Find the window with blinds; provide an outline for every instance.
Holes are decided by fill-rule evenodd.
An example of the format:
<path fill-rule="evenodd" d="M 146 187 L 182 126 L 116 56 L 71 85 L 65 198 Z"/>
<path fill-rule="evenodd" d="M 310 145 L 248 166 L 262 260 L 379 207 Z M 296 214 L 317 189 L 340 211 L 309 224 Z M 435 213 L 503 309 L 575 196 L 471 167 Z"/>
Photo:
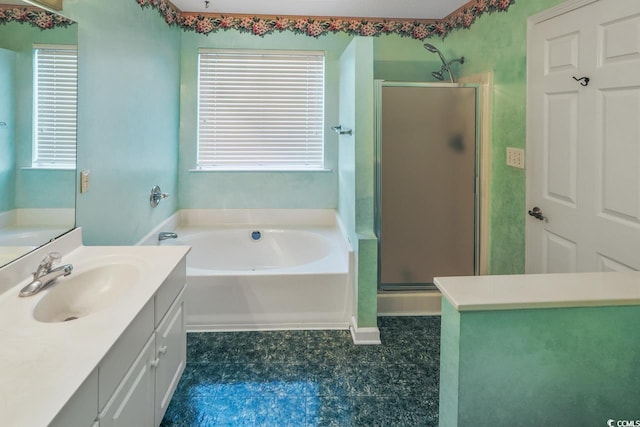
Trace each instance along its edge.
<path fill-rule="evenodd" d="M 308 52 L 205 50 L 199 50 L 198 124 L 197 169 L 278 170 L 318 170 L 324 168 L 324 52 Z"/>
<path fill-rule="evenodd" d="M 32 161 L 32 168 L 52 168 L 69 169 L 75 167 L 76 155 L 77 92 L 77 48 L 72 46 L 35 45 L 34 50 L 34 102 L 33 125 L 34 143 Z"/>

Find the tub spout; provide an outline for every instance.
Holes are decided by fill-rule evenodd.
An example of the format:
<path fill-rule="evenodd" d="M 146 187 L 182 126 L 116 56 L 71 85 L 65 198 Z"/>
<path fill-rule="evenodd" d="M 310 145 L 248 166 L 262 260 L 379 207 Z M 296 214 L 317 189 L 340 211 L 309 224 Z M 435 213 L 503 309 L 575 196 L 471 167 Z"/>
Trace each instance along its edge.
<path fill-rule="evenodd" d="M 160 232 L 158 236 L 158 241 L 161 241 L 169 239 L 174 239 L 178 237 L 178 236 L 176 233 L 172 232 Z"/>

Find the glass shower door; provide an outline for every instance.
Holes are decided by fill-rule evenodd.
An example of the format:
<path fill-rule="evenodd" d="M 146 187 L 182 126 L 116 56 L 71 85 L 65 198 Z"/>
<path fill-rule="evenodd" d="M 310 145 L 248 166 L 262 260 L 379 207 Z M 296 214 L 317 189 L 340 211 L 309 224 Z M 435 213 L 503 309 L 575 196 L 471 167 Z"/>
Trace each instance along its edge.
<path fill-rule="evenodd" d="M 383 82 L 378 97 L 378 109 L 377 226 L 379 245 L 379 284 L 382 289 L 431 285 L 435 276 L 474 275 L 476 268 L 476 89 L 472 87 L 412 85 Z"/>

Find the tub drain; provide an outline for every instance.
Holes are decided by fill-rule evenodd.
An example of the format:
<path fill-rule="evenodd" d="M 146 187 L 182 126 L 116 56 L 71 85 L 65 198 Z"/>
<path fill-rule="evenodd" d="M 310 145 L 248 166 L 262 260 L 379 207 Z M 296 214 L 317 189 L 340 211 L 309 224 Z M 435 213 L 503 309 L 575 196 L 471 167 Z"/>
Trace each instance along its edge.
<path fill-rule="evenodd" d="M 255 241 L 257 241 L 261 239 L 262 235 L 260 231 L 256 230 L 251 233 L 251 238 Z"/>

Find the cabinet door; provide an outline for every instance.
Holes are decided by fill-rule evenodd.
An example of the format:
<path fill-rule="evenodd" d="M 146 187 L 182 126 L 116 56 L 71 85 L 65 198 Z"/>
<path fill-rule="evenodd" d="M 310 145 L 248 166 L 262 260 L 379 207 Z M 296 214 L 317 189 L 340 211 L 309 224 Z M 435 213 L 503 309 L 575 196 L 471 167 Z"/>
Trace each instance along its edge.
<path fill-rule="evenodd" d="M 128 426 L 145 427 L 152 427 L 154 423 L 155 368 L 158 362 L 155 357 L 155 335 L 152 335 L 116 390 L 100 415 L 100 427 Z"/>
<path fill-rule="evenodd" d="M 150 300 L 131 323 L 118 339 L 100 363 L 98 385 L 98 413 L 102 411 L 133 364 L 140 353 L 146 342 L 154 332 L 154 301 Z"/>
<path fill-rule="evenodd" d="M 186 361 L 186 333 L 184 309 L 184 289 L 178 296 L 157 329 L 156 336 L 156 344 L 158 364 L 156 374 L 155 426 L 159 425 L 166 411 L 184 369 Z"/>

